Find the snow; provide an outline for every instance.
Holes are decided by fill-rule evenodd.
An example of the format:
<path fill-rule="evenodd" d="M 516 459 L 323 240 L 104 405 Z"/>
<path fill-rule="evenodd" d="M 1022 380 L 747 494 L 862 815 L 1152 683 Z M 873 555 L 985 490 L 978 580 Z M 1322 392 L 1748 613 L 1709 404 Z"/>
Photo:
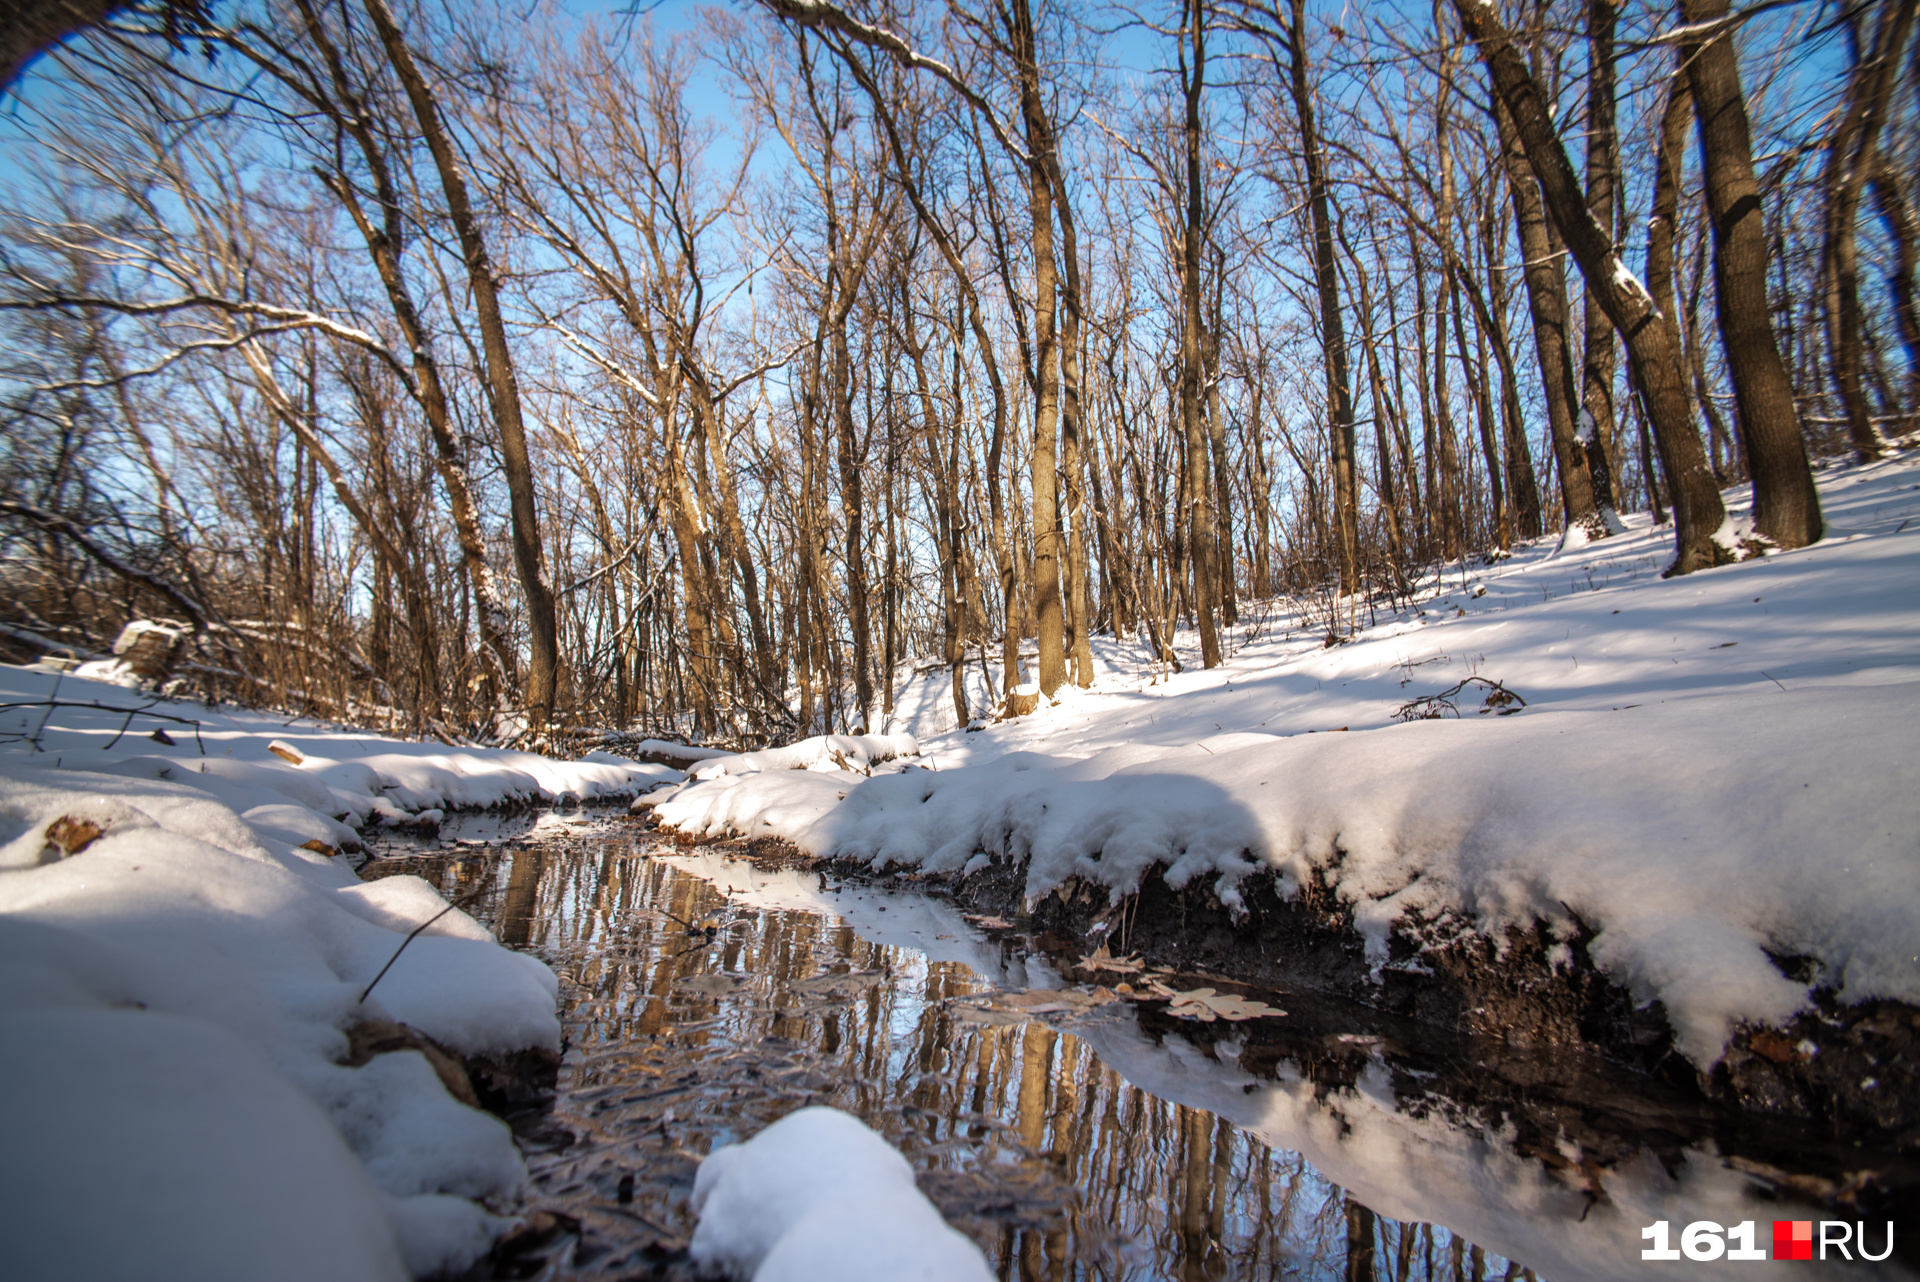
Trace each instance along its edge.
<path fill-rule="evenodd" d="M 415 876 L 362 882 L 340 855 L 367 822 L 433 823 L 447 807 L 632 795 L 680 773 L 599 754 L 590 762 L 558 762 L 523 753 L 419 744 L 171 703 L 36 669 L 0 667 L 0 699 L 21 703 L 54 698 L 87 706 L 0 709 L 0 1127 L 9 1136 L 0 1192 L 0 1274 L 10 1277 L 368 1278 L 426 1276 L 466 1269 L 512 1224 L 527 1172 L 505 1124 L 454 1099 L 420 1051 L 385 1053 L 350 1067 L 348 1029 L 362 1020 L 401 1021 L 459 1055 L 560 1048 L 556 976 L 536 959 L 502 948 L 488 931 Z M 121 735 L 127 707 L 200 721 L 199 730 L 137 716 Z M 167 728 L 171 745 L 150 738 L 154 724 Z"/>
<path fill-rule="evenodd" d="M 1663 581 L 1672 535 L 1636 515 L 1623 535 L 1586 543 L 1538 540 L 1493 567 L 1447 566 L 1397 612 L 1359 610 L 1364 628 L 1346 644 L 1324 648 L 1324 624 L 1270 615 L 1248 620 L 1237 652 L 1220 668 L 1162 675 L 1141 647 L 1103 637 L 1094 690 L 1063 690 L 1039 713 L 978 732 L 923 736 L 922 760 L 869 778 L 850 770 L 706 774 L 657 802 L 662 823 L 692 834 L 773 833 L 813 853 L 931 872 L 959 872 L 987 858 L 1026 860 L 1029 901 L 1078 876 L 1125 896 L 1156 868 L 1175 887 L 1202 878 L 1229 906 L 1243 906 L 1247 875 L 1271 869 L 1283 896 L 1318 877 L 1350 904 L 1377 968 L 1396 925 L 1445 917 L 1502 941 L 1508 927 L 1538 922 L 1564 937 L 1584 922 L 1595 962 L 1642 999 L 1663 1001 L 1683 1052 L 1704 1068 L 1740 1021 L 1779 1022 L 1805 1006 L 1809 987 L 1784 976 L 1767 954 L 1812 956 L 1844 1001 L 1887 996 L 1920 1003 L 1920 731 L 1912 714 L 1920 699 L 1920 461 L 1910 456 L 1820 474 L 1829 536 L 1814 546 Z M 1395 710 L 1473 674 L 1500 681 L 1527 701 L 1514 715 L 1486 715 L 1476 686 L 1457 697 L 1459 717 L 1401 724 Z M 912 685 L 896 704 L 938 712 Z M 1728 506 L 1744 518 L 1751 498 L 1736 489 Z M 915 684 L 949 689 L 944 669 Z"/>
<path fill-rule="evenodd" d="M 657 753 L 666 754 L 688 760 L 702 760 L 730 755 L 726 750 L 688 745 L 676 742 L 648 738 L 633 745 L 633 749 L 637 754 Z M 588 754 L 590 759 L 595 754 Z"/>
<path fill-rule="evenodd" d="M 851 1115 L 828 1107 L 808 1107 L 786 1116 L 743 1144 L 721 1147 L 707 1157 L 697 1172 L 691 1203 L 700 1218 L 689 1251 L 702 1268 L 757 1282 L 989 1282 L 993 1275 L 977 1245 L 950 1227 L 916 1186 L 912 1167 L 897 1150 Z"/>
<path fill-rule="evenodd" d="M 912 734 L 883 734 L 879 735 L 826 735 L 804 739 L 794 745 L 741 754 L 721 755 L 703 760 L 688 773 L 690 778 L 705 779 L 786 770 L 870 770 L 871 766 L 898 758 L 918 755 L 919 745 Z"/>
<path fill-rule="evenodd" d="M 1622 259 L 1616 256 L 1613 261 L 1611 276 L 1616 288 L 1639 299 L 1651 301 L 1651 297 L 1643 284 Z"/>
<path fill-rule="evenodd" d="M 0 1170 L 0 1273 L 15 1279 L 143 1280 L 161 1276 L 238 1282 L 263 1276 L 329 1282 L 404 1278 L 401 1250 L 374 1184 L 324 1112 L 243 1039 L 199 1021 L 133 1009 L 9 1009 L 0 1020 L 0 1121 L 10 1155 Z"/>

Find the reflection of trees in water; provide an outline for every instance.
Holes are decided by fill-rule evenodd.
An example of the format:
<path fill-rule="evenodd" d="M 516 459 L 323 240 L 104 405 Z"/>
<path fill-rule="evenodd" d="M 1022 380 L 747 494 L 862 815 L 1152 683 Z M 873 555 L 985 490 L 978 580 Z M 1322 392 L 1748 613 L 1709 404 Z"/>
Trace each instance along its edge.
<path fill-rule="evenodd" d="M 814 913 L 733 908 L 715 886 L 604 843 L 518 852 L 491 873 L 507 872 L 499 920 L 502 937 L 547 957 L 568 977 L 570 1055 L 562 1092 L 597 1091 L 631 1070 L 615 1050 L 631 1044 L 637 1057 L 671 1043 L 670 1065 L 706 1071 L 747 1051 L 825 1060 L 822 1071 L 799 1076 L 807 1091 L 724 1102 L 741 1134 L 808 1102 L 831 1103 L 859 1115 L 905 1151 L 948 1216 L 983 1245 L 1003 1279 L 1379 1278 L 1395 1282 L 1477 1282 L 1533 1276 L 1437 1228 L 1382 1218 L 1318 1175 L 1297 1153 L 1276 1151 L 1223 1119 L 1132 1087 L 1077 1038 L 1040 1023 L 995 1027 L 956 1022 L 941 1002 L 979 987 L 979 977 L 962 963 L 930 961 L 912 950 L 874 944 Z M 873 972 L 877 980 L 856 996 L 808 1013 L 782 1015 L 775 1005 L 793 982 L 828 971 Z M 713 996 L 677 987 L 712 972 L 752 977 L 736 994 Z M 480 880 L 473 864 L 461 864 L 440 879 L 450 889 Z M 718 913 L 722 917 L 711 941 L 685 929 Z"/>

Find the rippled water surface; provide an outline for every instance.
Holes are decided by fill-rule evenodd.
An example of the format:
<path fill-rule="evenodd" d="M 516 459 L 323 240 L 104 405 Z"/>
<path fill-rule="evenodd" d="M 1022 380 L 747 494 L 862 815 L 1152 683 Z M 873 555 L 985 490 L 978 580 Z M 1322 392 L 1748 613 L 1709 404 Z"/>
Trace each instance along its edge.
<path fill-rule="evenodd" d="M 515 1119 L 541 1207 L 565 1215 L 555 1236 L 496 1266 L 503 1277 L 693 1277 L 684 1249 L 695 1225 L 686 1201 L 700 1157 L 810 1103 L 854 1112 L 904 1151 L 927 1194 L 1008 1279 L 1307 1278 L 1460 1279 L 1640 1277 L 1641 1226 L 1753 1219 L 1765 1246 L 1773 1219 L 1820 1215 L 1782 1203 L 1784 1173 L 1761 1162 L 1722 1159 L 1710 1141 L 1605 1142 L 1560 1122 L 1558 1133 L 1426 1090 L 1429 1072 L 1377 1033 L 1304 1028 L 1303 1017 L 1199 1025 L 1123 1001 L 1031 1019 L 979 1011 L 968 996 L 1063 985 L 1047 963 L 985 936 L 941 898 L 836 884 L 812 871 L 776 871 L 662 841 L 630 820 L 546 814 L 514 836 L 483 824 L 448 832 L 438 851 L 378 861 L 368 875 L 421 874 L 450 895 L 479 895 L 474 910 L 507 944 L 537 953 L 559 972 L 567 1048 L 553 1110 Z M 1683 1264 L 1686 1275 L 1770 1276 L 1775 1264 Z"/>

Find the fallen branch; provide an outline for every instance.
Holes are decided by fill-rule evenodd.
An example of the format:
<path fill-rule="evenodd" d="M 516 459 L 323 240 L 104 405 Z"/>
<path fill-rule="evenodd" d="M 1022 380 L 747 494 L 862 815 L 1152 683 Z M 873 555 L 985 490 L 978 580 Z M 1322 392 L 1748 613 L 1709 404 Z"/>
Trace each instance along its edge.
<path fill-rule="evenodd" d="M 1393 717 L 1402 722 L 1423 719 L 1440 719 L 1450 714 L 1457 718 L 1460 714 L 1455 698 L 1469 686 L 1475 684 L 1485 687 L 1488 692 L 1480 710 L 1481 714 L 1511 715 L 1527 705 L 1523 698 L 1496 680 L 1470 675 L 1441 693 L 1411 699 L 1394 710 Z"/>
<path fill-rule="evenodd" d="M 66 517 L 23 503 L 0 500 L 0 514 L 16 516 L 45 531 L 68 539 L 96 561 L 123 578 L 150 588 L 191 619 L 199 630 L 205 630 L 214 623 L 209 613 L 170 580 L 131 565 L 104 547 Z"/>
<path fill-rule="evenodd" d="M 32 735 L 8 735 L 0 734 L 0 738 L 26 738 L 36 752 L 45 752 L 38 740 L 55 708 L 76 708 L 124 714 L 122 724 L 111 740 L 102 746 L 103 751 L 112 748 L 127 732 L 135 716 L 192 726 L 201 756 L 207 755 L 200 734 L 201 724 L 199 720 L 151 712 L 152 703 L 135 708 L 127 708 L 88 702 L 47 699 L 16 701 L 0 703 L 0 712 L 17 708 L 47 708 L 47 714 Z"/>

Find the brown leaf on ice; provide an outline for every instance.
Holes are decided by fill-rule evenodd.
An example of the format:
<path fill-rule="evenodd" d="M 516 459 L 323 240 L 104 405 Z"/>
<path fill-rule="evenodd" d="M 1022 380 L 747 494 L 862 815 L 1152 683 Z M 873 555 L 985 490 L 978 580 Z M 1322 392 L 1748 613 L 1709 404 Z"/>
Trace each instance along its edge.
<path fill-rule="evenodd" d="M 1120 1000 L 1116 993 L 1103 986 L 1087 991 L 1071 989 L 1053 990 L 1030 990 L 976 994 L 969 999 L 954 1004 L 955 1012 L 962 1018 L 993 1024 L 1019 1022 L 1027 1017 L 1052 1014 L 1071 1015 Z M 974 1019 L 982 1015 L 992 1015 L 998 1018 Z"/>
<path fill-rule="evenodd" d="M 1108 946 L 1103 943 L 1098 949 L 1080 960 L 1078 964 L 1083 969 L 1124 974 L 1140 974 L 1146 970 L 1146 964 L 1136 957 L 1114 958 L 1111 954 Z"/>
<path fill-rule="evenodd" d="M 1014 924 L 998 916 L 990 915 L 966 915 L 965 919 L 985 929 L 1011 929 Z"/>
<path fill-rule="evenodd" d="M 70 856 L 80 853 L 104 833 L 104 827 L 94 821 L 70 816 L 59 817 L 49 825 L 45 835 L 46 843 L 59 851 L 62 856 Z"/>
<path fill-rule="evenodd" d="M 1216 1018 L 1237 1021 L 1266 1017 L 1284 1016 L 1286 1012 L 1263 1003 L 1228 994 L 1221 994 L 1209 987 L 1172 993 L 1169 1012 L 1177 1017 L 1212 1023 Z"/>
<path fill-rule="evenodd" d="M 1079 1009 L 1078 1003 L 1070 999 L 1075 995 L 1047 990 L 1026 991 L 992 994 L 991 1002 L 994 1007 L 1024 1011 L 1031 1014 L 1070 1012 Z"/>

